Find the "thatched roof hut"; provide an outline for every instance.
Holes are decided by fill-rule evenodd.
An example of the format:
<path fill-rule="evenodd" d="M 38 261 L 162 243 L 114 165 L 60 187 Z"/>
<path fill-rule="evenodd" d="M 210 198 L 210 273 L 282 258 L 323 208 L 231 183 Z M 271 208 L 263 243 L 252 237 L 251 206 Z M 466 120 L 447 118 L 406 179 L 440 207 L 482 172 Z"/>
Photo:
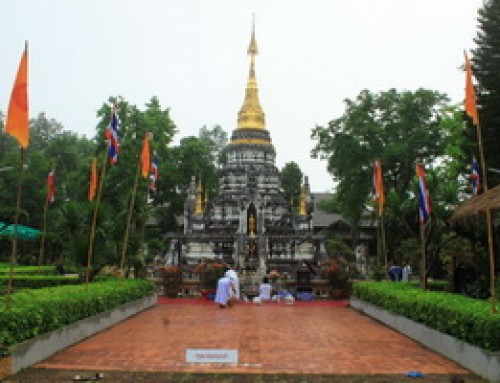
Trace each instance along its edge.
<path fill-rule="evenodd" d="M 485 213 L 488 210 L 500 209 L 500 184 L 484 193 L 471 198 L 460 205 L 455 209 L 451 218 L 452 223 L 457 223 L 475 218 L 481 213 Z"/>

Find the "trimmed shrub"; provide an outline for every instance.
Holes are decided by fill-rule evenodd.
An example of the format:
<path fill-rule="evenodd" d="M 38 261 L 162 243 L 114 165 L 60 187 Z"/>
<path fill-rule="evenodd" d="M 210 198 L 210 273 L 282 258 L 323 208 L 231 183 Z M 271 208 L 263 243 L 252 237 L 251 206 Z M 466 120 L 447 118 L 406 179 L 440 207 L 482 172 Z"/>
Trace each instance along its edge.
<path fill-rule="evenodd" d="M 13 267 L 13 273 L 16 275 L 53 275 L 57 274 L 56 266 L 22 266 L 16 265 L 18 266 Z M 1 263 L 0 266 L 0 276 L 8 276 L 10 272 L 10 268 L 9 264 Z"/>
<path fill-rule="evenodd" d="M 150 281 L 135 279 L 116 279 L 112 281 L 98 282 L 87 285 L 63 286 L 34 290 L 25 290 L 11 295 L 10 309 L 7 309 L 3 297 L 0 302 L 0 344 L 9 346 L 65 326 L 80 320 L 115 308 L 128 302 L 136 300 L 151 294 L 155 287 Z"/>
<path fill-rule="evenodd" d="M 489 301 L 473 299 L 462 295 L 433 291 L 425 291 L 405 283 L 377 282 L 358 282 L 354 284 L 353 295 L 367 302 L 391 312 L 405 317 L 461 340 L 489 351 L 500 351 L 500 316 L 491 313 L 491 305 Z"/>
<path fill-rule="evenodd" d="M 54 276 L 22 275 L 14 275 L 12 279 L 13 279 L 13 286 L 15 290 L 20 289 L 37 289 L 65 285 L 73 285 L 78 284 L 82 282 L 78 276 Z M 0 289 L 5 290 L 8 283 L 9 276 L 4 275 L 0 275 Z"/>

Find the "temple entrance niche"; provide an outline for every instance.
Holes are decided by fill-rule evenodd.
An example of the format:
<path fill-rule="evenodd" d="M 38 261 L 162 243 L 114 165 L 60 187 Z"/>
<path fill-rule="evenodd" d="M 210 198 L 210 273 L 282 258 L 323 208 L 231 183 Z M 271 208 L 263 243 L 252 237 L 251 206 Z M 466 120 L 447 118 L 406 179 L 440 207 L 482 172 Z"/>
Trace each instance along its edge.
<path fill-rule="evenodd" d="M 256 234 L 257 222 L 257 212 L 255 207 L 253 203 L 251 203 L 247 211 L 247 234 L 249 238 L 254 238 Z"/>
<path fill-rule="evenodd" d="M 253 203 L 247 208 L 247 236 L 246 257 L 246 262 L 247 266 L 251 269 L 255 269 L 257 267 L 258 259 L 258 242 L 256 238 L 257 230 L 257 211 Z"/>

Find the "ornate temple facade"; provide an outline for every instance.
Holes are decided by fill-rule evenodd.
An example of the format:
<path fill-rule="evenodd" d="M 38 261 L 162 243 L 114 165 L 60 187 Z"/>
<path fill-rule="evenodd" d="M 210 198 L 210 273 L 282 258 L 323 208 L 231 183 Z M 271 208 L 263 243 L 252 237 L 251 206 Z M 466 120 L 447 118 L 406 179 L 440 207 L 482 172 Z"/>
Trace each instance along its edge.
<path fill-rule="evenodd" d="M 260 103 L 255 67 L 255 61 L 258 50 L 253 27 L 248 53 L 250 58 L 250 66 L 244 101 L 238 115 L 236 128 L 233 132 L 226 150 L 226 160 L 219 170 L 219 183 L 217 196 L 210 200 L 205 200 L 201 179 L 192 178 L 185 206 L 183 221 L 184 232 L 175 245 L 175 256 L 182 265 L 193 265 L 199 263 L 204 257 L 219 258 L 241 270 L 259 271 L 262 275 L 271 269 L 278 269 L 284 265 L 296 265 L 290 271 L 295 273 L 299 266 L 312 269 L 312 265 L 323 259 L 324 255 L 321 237 L 314 235 L 312 224 L 312 201 L 309 183 L 306 176 L 302 187 L 298 212 L 292 210 L 290 202 L 285 200 L 280 184 L 279 173 L 275 163 L 276 153 L 266 126 L 265 115 Z"/>

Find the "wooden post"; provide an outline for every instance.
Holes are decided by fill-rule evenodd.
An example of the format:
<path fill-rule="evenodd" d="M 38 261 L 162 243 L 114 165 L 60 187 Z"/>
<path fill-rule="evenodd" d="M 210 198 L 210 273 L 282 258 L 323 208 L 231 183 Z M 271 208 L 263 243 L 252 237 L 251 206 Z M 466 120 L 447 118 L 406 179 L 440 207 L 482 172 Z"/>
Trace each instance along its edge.
<path fill-rule="evenodd" d="M 101 173 L 99 181 L 98 190 L 96 201 L 94 206 L 92 222 L 91 226 L 89 242 L 87 263 L 86 274 L 86 283 L 87 289 L 90 279 L 90 272 L 92 264 L 93 252 L 93 246 L 95 234 L 95 229 L 100 202 L 105 176 L 106 170 L 107 154 L 106 150 L 101 170 Z"/>
<path fill-rule="evenodd" d="M 495 253 L 493 245 L 493 235 L 492 226 L 493 224 L 491 214 L 491 209 L 487 208 L 486 213 L 487 229 L 488 245 L 489 263 L 490 269 L 490 283 L 491 305 L 491 309 L 492 313 L 497 313 L 496 300 L 496 284 L 495 277 L 496 279 L 495 268 Z M 487 173 L 483 147 L 481 130 L 479 122 L 479 114 L 478 116 L 478 122 L 476 126 L 477 130 L 478 144 L 480 154 L 483 182 L 483 184 L 485 194 L 488 190 Z"/>
<path fill-rule="evenodd" d="M 43 226 L 42 235 L 40 243 L 40 248 L 38 262 L 38 273 L 41 273 L 41 266 L 43 262 L 44 254 L 44 249 L 46 232 L 47 220 L 48 206 L 49 202 L 47 197 L 46 195 L 44 207 L 43 222 Z"/>
<path fill-rule="evenodd" d="M 422 221 L 419 226 L 420 226 L 421 253 L 421 262 L 420 283 L 420 287 L 425 290 L 427 289 L 427 267 L 426 244 L 426 234 L 425 236 L 426 223 Z"/>
<path fill-rule="evenodd" d="M 386 247 L 386 241 L 385 228 L 384 215 L 383 212 L 380 216 L 381 236 L 382 241 L 381 246 L 382 253 L 384 258 L 385 268 L 386 272 L 388 269 L 388 257 Z"/>
<path fill-rule="evenodd" d="M 129 208 L 127 219 L 123 244 L 122 249 L 122 254 L 120 264 L 120 268 L 123 273 L 124 270 L 125 257 L 127 250 L 129 233 L 132 217 L 133 212 L 135 204 L 135 199 L 137 191 L 139 175 L 141 167 L 141 162 L 139 161 L 138 163 L 134 181 L 133 191 Z"/>
<path fill-rule="evenodd" d="M 6 292 L 5 301 L 6 309 L 9 310 L 10 308 L 11 294 L 13 286 L 13 279 L 14 267 L 16 260 L 17 247 L 17 243 L 18 235 L 17 236 L 19 216 L 22 190 L 22 182 L 24 174 L 24 151 L 21 146 L 20 153 L 20 170 L 18 178 L 17 191 L 15 212 L 14 225 L 14 230 L 12 240 L 12 245 L 9 263 L 9 275 Z"/>

